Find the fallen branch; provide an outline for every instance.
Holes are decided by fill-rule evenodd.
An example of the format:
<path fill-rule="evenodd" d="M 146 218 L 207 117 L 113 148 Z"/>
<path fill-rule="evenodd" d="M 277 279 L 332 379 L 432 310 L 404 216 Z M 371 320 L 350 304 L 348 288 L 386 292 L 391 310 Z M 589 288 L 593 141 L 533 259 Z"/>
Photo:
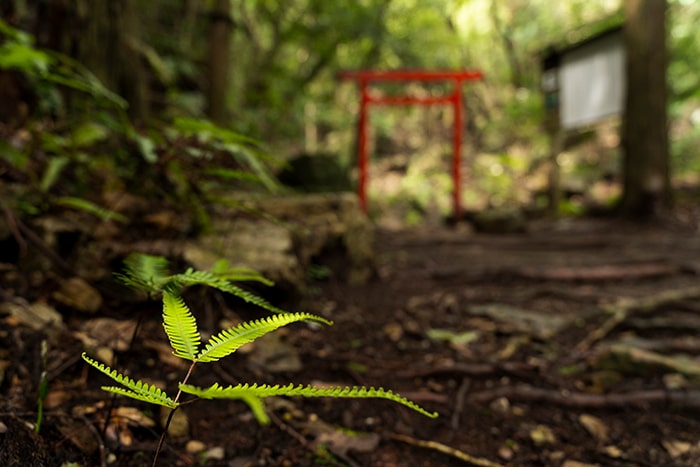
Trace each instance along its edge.
<path fill-rule="evenodd" d="M 394 440 L 406 443 L 411 445 L 435 450 L 474 465 L 482 467 L 505 467 L 501 464 L 497 463 L 485 459 L 472 456 L 464 452 L 435 441 L 423 440 L 417 439 L 406 435 L 398 434 L 389 434 L 390 438 Z"/>

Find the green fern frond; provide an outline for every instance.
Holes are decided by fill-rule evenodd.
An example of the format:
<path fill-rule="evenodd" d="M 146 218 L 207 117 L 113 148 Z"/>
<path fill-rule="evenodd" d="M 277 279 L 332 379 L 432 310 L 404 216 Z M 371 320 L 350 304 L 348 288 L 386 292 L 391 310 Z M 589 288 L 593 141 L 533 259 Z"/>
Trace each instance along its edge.
<path fill-rule="evenodd" d="M 158 387 L 139 381 L 134 380 L 103 364 L 89 357 L 83 351 L 82 356 L 83 360 L 118 383 L 124 386 L 124 388 L 105 386 L 101 388 L 106 391 L 112 392 L 143 401 L 171 408 L 175 408 L 179 405 L 163 391 Z"/>
<path fill-rule="evenodd" d="M 265 405 L 263 399 L 251 395 L 240 398 L 249 408 L 256 419 L 260 425 L 267 425 L 270 423 L 270 419 L 265 409 Z"/>
<path fill-rule="evenodd" d="M 171 345 L 174 350 L 173 355 L 187 360 L 194 361 L 200 345 L 201 337 L 197 328 L 196 320 L 185 303 L 179 296 L 164 292 L 163 295 L 163 325 Z"/>
<path fill-rule="evenodd" d="M 229 293 L 238 297 L 247 302 L 269 311 L 280 314 L 287 312 L 274 306 L 265 300 L 241 288 L 230 283 L 228 279 L 220 277 L 210 272 L 194 270 L 190 268 L 185 273 L 172 275 L 167 288 L 180 289 L 187 286 L 196 285 L 205 285 Z"/>
<path fill-rule="evenodd" d="M 229 386 L 225 388 L 215 384 L 207 388 L 200 388 L 185 384 L 179 384 L 180 389 L 184 392 L 204 399 L 242 399 L 250 397 L 262 398 L 276 396 L 287 396 L 348 398 L 377 398 L 386 399 L 401 404 L 430 418 L 435 418 L 439 415 L 435 412 L 429 412 L 413 402 L 391 391 L 382 388 L 364 387 L 329 387 L 325 388 L 290 384 L 285 386 L 273 385 L 241 384 L 234 386 Z"/>
<path fill-rule="evenodd" d="M 170 276 L 169 270 L 169 262 L 165 257 L 149 255 L 140 253 L 131 253 L 124 261 L 124 273 L 116 275 L 118 279 L 127 285 L 151 293 L 159 293 Z"/>
<path fill-rule="evenodd" d="M 179 404 L 166 396 L 165 398 L 159 397 L 155 394 L 147 392 L 137 393 L 124 388 L 111 386 L 101 386 L 102 390 L 145 402 L 167 407 L 172 409 L 176 408 Z"/>
<path fill-rule="evenodd" d="M 312 320 L 330 325 L 333 323 L 321 317 L 307 313 L 283 313 L 285 314 L 274 315 L 257 320 L 243 323 L 235 327 L 221 331 L 216 335 L 211 337 L 209 341 L 197 356 L 195 361 L 202 362 L 209 362 L 218 360 L 229 355 L 234 352 L 243 345 L 251 342 L 260 337 L 281 327 L 295 322 Z"/>
<path fill-rule="evenodd" d="M 232 267 L 227 259 L 218 259 L 211 268 L 211 273 L 217 277 L 227 281 L 248 282 L 252 281 L 261 283 L 267 286 L 273 286 L 274 282 L 263 276 L 258 272 L 250 268 L 242 267 Z"/>

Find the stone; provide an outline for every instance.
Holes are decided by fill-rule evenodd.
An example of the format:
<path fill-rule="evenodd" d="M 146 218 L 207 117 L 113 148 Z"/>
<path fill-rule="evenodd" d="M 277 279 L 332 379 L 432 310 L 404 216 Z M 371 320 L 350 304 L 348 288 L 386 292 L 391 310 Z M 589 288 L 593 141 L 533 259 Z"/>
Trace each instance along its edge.
<path fill-rule="evenodd" d="M 220 207 L 212 216 L 210 233 L 185 243 L 183 256 L 185 260 L 197 269 L 210 269 L 217 260 L 226 258 L 233 267 L 247 267 L 257 271 L 273 281 L 280 287 L 303 291 L 307 280 L 306 273 L 312 265 L 320 264 L 329 268 L 334 278 L 360 284 L 374 276 L 374 230 L 369 220 L 361 210 L 356 196 L 350 193 L 298 195 L 231 201 L 240 205 L 244 203 L 251 212 L 265 213 L 265 217 L 242 217 L 238 211 Z"/>
<path fill-rule="evenodd" d="M 102 305 L 102 298 L 99 292 L 82 278 L 75 277 L 61 281 L 59 289 L 52 294 L 52 298 L 61 304 L 79 311 L 89 313 L 95 313 Z"/>

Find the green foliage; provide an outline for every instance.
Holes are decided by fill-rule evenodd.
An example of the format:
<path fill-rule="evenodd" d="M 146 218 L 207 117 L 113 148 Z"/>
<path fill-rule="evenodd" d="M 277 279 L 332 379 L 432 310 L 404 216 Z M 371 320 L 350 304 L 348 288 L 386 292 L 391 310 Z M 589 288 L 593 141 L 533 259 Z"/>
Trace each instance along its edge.
<path fill-rule="evenodd" d="M 201 335 L 197 327 L 196 318 L 179 294 L 180 288 L 193 283 L 200 283 L 220 288 L 221 283 L 216 276 L 189 271 L 181 275 L 168 275 L 168 261 L 160 257 L 137 254 L 128 257 L 125 262 L 125 273 L 119 277 L 126 283 L 151 293 L 162 293 L 163 309 L 162 317 L 164 330 L 176 357 L 190 361 L 191 365 L 184 378 L 178 385 L 179 391 L 174 398 L 158 387 L 131 378 L 89 357 L 86 353 L 81 354 L 84 361 L 121 386 L 101 386 L 105 391 L 175 410 L 182 405 L 181 396 L 185 394 L 205 399 L 229 399 L 240 400 L 247 404 L 259 422 L 265 424 L 269 422 L 263 402 L 264 398 L 276 396 L 326 397 L 343 398 L 382 398 L 401 404 L 431 418 L 437 417 L 437 413 L 431 413 L 405 398 L 388 390 L 362 387 L 336 387 L 326 388 L 298 385 L 274 386 L 251 384 L 223 387 L 216 383 L 208 388 L 200 388 L 187 383 L 197 363 L 213 362 L 231 355 L 243 345 L 287 325 L 302 321 L 313 321 L 329 325 L 333 323 L 324 318 L 308 313 L 283 313 L 240 324 L 231 328 L 222 330 L 201 347 Z M 215 269 L 229 275 L 231 270 L 221 263 Z M 155 465 L 160 447 L 167 433 L 166 426 L 154 458 Z"/>
<path fill-rule="evenodd" d="M 174 409 L 179 405 L 176 401 L 169 397 L 164 391 L 153 385 L 149 385 L 140 381 L 136 381 L 120 373 L 97 361 L 92 359 L 83 352 L 82 357 L 86 362 L 124 387 L 102 386 L 103 390 L 139 400 Z"/>
<path fill-rule="evenodd" d="M 301 321 L 315 321 L 329 325 L 333 323 L 320 317 L 306 313 L 285 313 L 276 315 L 250 322 L 243 323 L 236 327 L 226 330 L 222 330 L 219 334 L 212 336 L 207 345 L 196 355 L 196 361 L 203 362 L 207 362 L 216 361 L 233 353 L 244 344 L 252 342 L 256 339 L 285 325 Z"/>
<path fill-rule="evenodd" d="M 249 170 L 248 180 L 252 179 L 259 182 L 267 189 L 275 192 L 280 186 L 271 174 L 269 169 L 263 164 L 264 160 L 273 161 L 262 150 L 258 141 L 217 125 L 208 121 L 199 119 L 177 118 L 173 123 L 173 129 L 183 136 L 195 138 L 204 145 L 204 150 L 213 152 L 218 151 L 228 154 L 241 165 Z M 235 176 L 224 168 L 213 169 L 209 168 L 208 172 L 219 176 L 223 175 L 227 178 L 235 178 L 244 179 L 239 173 Z"/>
<path fill-rule="evenodd" d="M 205 389 L 183 384 L 179 388 L 184 392 L 205 399 L 243 399 L 247 397 L 263 398 L 267 397 L 284 396 L 351 398 L 383 398 L 406 406 L 430 418 L 435 418 L 436 414 L 425 410 L 413 402 L 388 390 L 380 388 L 364 387 L 318 387 L 289 384 L 284 386 L 274 385 L 240 384 L 235 386 L 221 387 L 216 383 Z"/>
<path fill-rule="evenodd" d="M 94 98 L 123 110 L 126 106 L 126 102 L 121 97 L 109 90 L 88 70 L 70 57 L 47 50 L 41 50 L 35 47 L 32 36 L 10 26 L 0 18 L 0 37 L 4 38 L 4 42 L 0 46 L 0 69 L 21 71 L 30 78 L 48 84 L 64 86 L 71 89 L 89 94 Z"/>
<path fill-rule="evenodd" d="M 157 256 L 146 255 L 141 253 L 132 253 L 125 259 L 125 269 L 123 274 L 116 275 L 125 284 L 153 295 L 168 291 L 172 294 L 177 294 L 186 287 L 201 285 L 213 288 L 233 295 L 247 302 L 269 311 L 277 313 L 286 313 L 262 298 L 245 290 L 231 282 L 254 281 L 270 287 L 273 283 L 258 273 L 247 268 L 231 268 L 227 261 L 219 261 L 213 266 L 212 271 L 202 271 L 189 268 L 183 273 L 170 274 L 168 269 L 169 265 L 167 259 Z"/>
<path fill-rule="evenodd" d="M 54 201 L 57 205 L 71 208 L 87 212 L 94 215 L 104 221 L 112 220 L 123 223 L 127 222 L 127 218 L 120 214 L 97 205 L 85 199 L 70 197 L 59 197 Z"/>

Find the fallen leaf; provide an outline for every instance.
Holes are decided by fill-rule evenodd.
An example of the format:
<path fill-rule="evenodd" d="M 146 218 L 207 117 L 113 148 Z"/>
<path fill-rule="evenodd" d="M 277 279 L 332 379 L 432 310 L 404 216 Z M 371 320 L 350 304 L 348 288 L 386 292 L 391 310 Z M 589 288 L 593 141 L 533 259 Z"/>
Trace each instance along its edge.
<path fill-rule="evenodd" d="M 392 322 L 385 325 L 383 329 L 385 335 L 393 342 L 397 342 L 403 337 L 404 333 L 403 327 L 398 323 Z"/>
<path fill-rule="evenodd" d="M 429 329 L 426 334 L 432 341 L 446 341 L 453 345 L 465 346 L 479 337 L 479 333 L 476 331 L 456 332 L 444 329 Z"/>
<path fill-rule="evenodd" d="M 531 440 L 537 445 L 548 444 L 552 444 L 556 442 L 556 438 L 552 431 L 548 426 L 542 425 L 538 425 L 533 429 L 531 430 L 530 435 Z"/>
<path fill-rule="evenodd" d="M 572 460 L 565 460 L 561 466 L 562 467 L 600 467 L 600 464 L 593 464 Z"/>
<path fill-rule="evenodd" d="M 606 442 L 609 436 L 608 431 L 608 426 L 600 419 L 591 415 L 587 414 L 583 414 L 579 416 L 579 421 L 592 437 L 601 442 Z"/>
<path fill-rule="evenodd" d="M 692 444 L 688 442 L 677 440 L 662 440 L 661 443 L 671 457 L 672 458 L 676 458 L 686 454 L 691 450 Z"/>
<path fill-rule="evenodd" d="M 613 445 L 609 445 L 611 446 L 606 446 L 603 451 L 604 451 L 606 455 L 612 458 L 621 458 L 624 454 L 622 450 L 618 447 Z"/>

